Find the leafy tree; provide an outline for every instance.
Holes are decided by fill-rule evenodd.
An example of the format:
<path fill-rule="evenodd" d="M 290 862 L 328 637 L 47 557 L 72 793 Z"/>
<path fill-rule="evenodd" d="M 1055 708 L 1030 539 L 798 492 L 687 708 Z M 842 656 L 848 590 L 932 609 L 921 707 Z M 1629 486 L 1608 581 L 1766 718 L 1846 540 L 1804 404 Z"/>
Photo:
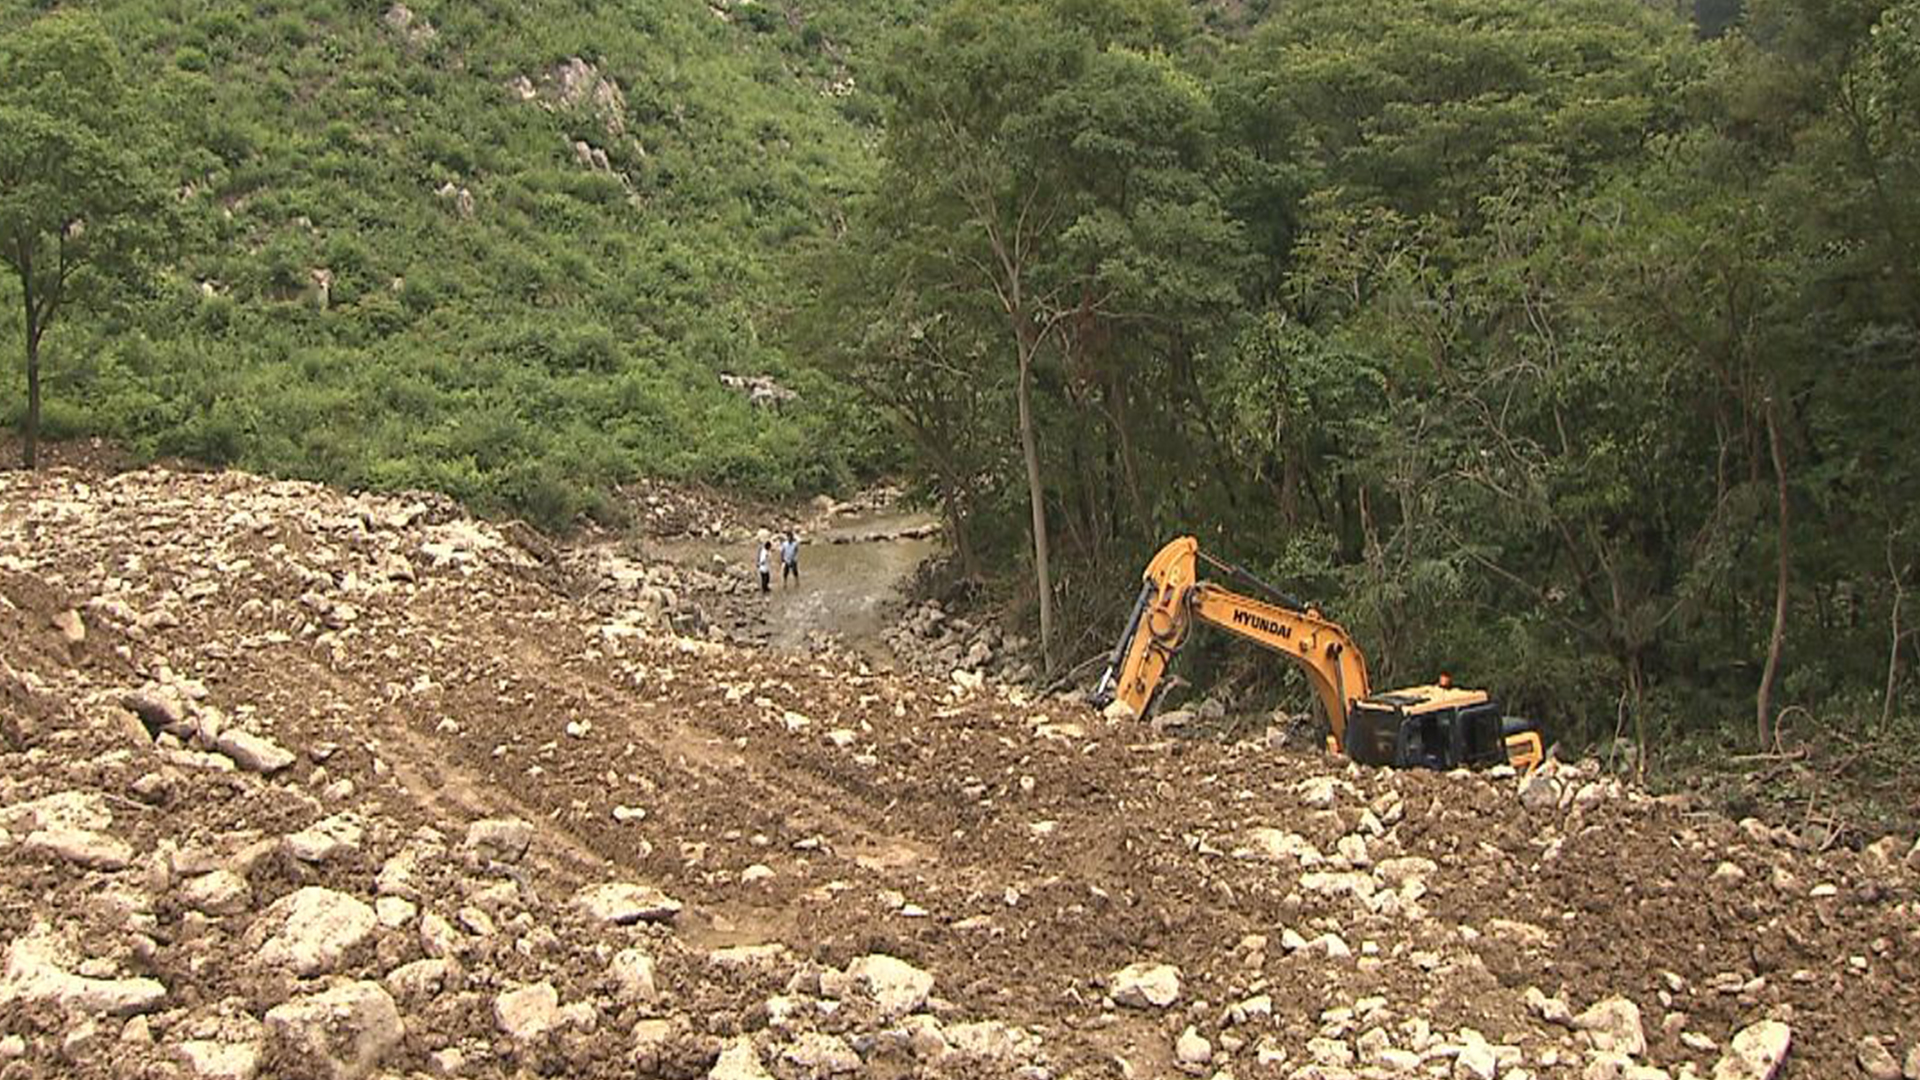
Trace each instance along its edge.
<path fill-rule="evenodd" d="M 24 463 L 35 467 L 41 408 L 41 349 L 45 334 L 66 305 L 97 299 L 148 274 L 169 236 L 170 192 L 155 164 L 160 146 L 154 135 L 162 123 L 144 108 L 147 99 L 131 84 L 115 44 L 95 18 L 61 11 L 39 18 L 0 39 L 0 258 L 18 279 L 22 294 L 27 402 L 23 427 Z"/>
<path fill-rule="evenodd" d="M 888 249 L 903 281 L 915 313 L 900 325 L 997 327 L 986 349 L 968 351 L 974 365 L 1006 365 L 1006 381 L 981 368 L 984 384 L 1010 383 L 1026 498 L 1043 657 L 1052 664 L 1055 600 L 1049 501 L 1066 508 L 1079 548 L 1095 552 L 1117 531 L 1115 502 L 1130 508 L 1136 531 L 1155 527 L 1139 449 L 1167 388 L 1180 380 L 1199 338 L 1228 316 L 1237 302 L 1241 235 L 1213 191 L 1208 174 L 1215 124 L 1209 93 L 1172 58 L 1191 28 L 1180 8 L 1161 0 L 1085 0 L 1060 6 L 1015 0 L 963 0 L 902 44 L 883 81 L 888 123 L 878 195 L 860 226 L 885 242 L 857 241 L 861 250 Z M 1051 469 L 1041 433 L 1051 425 L 1067 469 Z"/>

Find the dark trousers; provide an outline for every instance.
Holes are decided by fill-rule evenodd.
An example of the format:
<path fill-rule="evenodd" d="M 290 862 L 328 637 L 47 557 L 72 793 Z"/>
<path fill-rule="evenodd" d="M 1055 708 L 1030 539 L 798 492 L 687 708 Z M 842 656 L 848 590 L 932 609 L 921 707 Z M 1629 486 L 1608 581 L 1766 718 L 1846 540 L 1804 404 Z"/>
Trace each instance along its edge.
<path fill-rule="evenodd" d="M 770 586 L 771 576 L 770 571 L 760 571 L 760 585 L 762 593 L 766 593 L 770 591 Z"/>
<path fill-rule="evenodd" d="M 789 578 L 797 582 L 799 578 L 799 571 L 797 562 L 789 562 L 783 564 L 782 576 L 783 586 Z"/>

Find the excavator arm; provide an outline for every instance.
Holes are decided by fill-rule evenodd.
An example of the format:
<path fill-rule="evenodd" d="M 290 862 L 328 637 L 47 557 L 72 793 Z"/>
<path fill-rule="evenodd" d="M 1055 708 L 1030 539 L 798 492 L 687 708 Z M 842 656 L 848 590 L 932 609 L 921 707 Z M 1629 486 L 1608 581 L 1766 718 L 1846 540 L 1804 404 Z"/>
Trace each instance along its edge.
<path fill-rule="evenodd" d="M 1364 656 L 1343 628 L 1308 607 L 1279 596 L 1271 600 L 1247 596 L 1198 578 L 1201 559 L 1252 580 L 1250 575 L 1201 554 L 1196 538 L 1182 536 L 1165 545 L 1145 570 L 1143 586 L 1126 629 L 1091 699 L 1100 707 L 1116 700 L 1126 703 L 1136 715 L 1144 715 L 1171 662 L 1185 644 L 1195 622 L 1213 625 L 1294 660 L 1304 671 L 1329 719 L 1335 751 L 1345 751 L 1345 728 L 1353 703 L 1371 693 Z"/>

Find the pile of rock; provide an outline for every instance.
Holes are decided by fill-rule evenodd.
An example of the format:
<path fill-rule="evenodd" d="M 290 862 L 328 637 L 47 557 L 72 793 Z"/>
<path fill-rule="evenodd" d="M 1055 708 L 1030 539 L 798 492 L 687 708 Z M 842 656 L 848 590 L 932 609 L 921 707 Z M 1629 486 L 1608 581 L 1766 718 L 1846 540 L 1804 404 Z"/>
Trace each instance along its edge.
<path fill-rule="evenodd" d="M 132 736 L 142 732 L 151 737 L 163 761 L 184 768 L 208 768 L 220 771 L 237 769 L 268 776 L 294 765 L 297 757 L 269 737 L 241 726 L 242 722 L 259 727 L 267 721 L 251 709 L 243 719 L 231 718 L 208 701 L 205 683 L 177 675 L 165 663 L 156 666 L 155 678 L 119 696 L 120 709 L 109 709 L 108 714 Z"/>
<path fill-rule="evenodd" d="M 609 633 L 645 634 L 669 630 L 682 636 L 705 637 L 710 629 L 706 607 L 693 599 L 695 595 L 720 596 L 743 592 L 748 586 L 740 575 L 680 567 L 664 562 L 642 563 L 610 547 L 572 550 L 561 558 L 575 580 L 588 583 L 589 600 L 609 616 Z"/>
<path fill-rule="evenodd" d="M 1574 813 L 1627 797 L 1630 789 L 1618 778 L 1606 776 L 1600 762 L 1591 758 L 1575 763 L 1564 763 L 1552 757 L 1519 777 L 1517 792 L 1519 801 L 1530 813 L 1538 815 L 1562 815 Z M 1503 770 L 1499 777 L 1511 775 L 1511 770 Z"/>
<path fill-rule="evenodd" d="M 908 669 L 938 679 L 950 679 L 964 686 L 977 686 L 988 680 L 1006 684 L 1032 684 L 1039 674 L 1027 654 L 1029 642 L 1021 636 L 1003 633 L 998 626 L 949 614 L 937 601 L 929 600 L 908 609 L 901 618 L 885 635 L 885 640 L 895 657 Z"/>

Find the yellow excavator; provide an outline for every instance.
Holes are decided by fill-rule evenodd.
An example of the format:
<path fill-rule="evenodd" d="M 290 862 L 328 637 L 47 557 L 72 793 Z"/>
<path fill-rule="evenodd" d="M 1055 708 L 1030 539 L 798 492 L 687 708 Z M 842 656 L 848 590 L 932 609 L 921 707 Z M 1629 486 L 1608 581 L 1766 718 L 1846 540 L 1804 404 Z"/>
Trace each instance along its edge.
<path fill-rule="evenodd" d="M 1165 545 L 1147 566 L 1142 588 L 1124 632 L 1090 701 L 1097 709 L 1123 701 L 1136 716 L 1147 716 L 1171 661 L 1183 647 L 1196 623 L 1212 625 L 1292 659 L 1303 669 L 1327 717 L 1331 730 L 1327 748 L 1363 764 L 1441 769 L 1507 763 L 1524 770 L 1543 760 L 1543 739 L 1532 721 L 1504 716 L 1485 691 L 1456 688 L 1444 674 L 1435 683 L 1375 694 L 1371 688 L 1364 656 L 1346 631 L 1313 607 L 1289 598 L 1242 568 L 1203 553 L 1194 537 L 1180 537 Z M 1268 594 L 1266 599 L 1245 595 L 1198 577 L 1201 562 Z"/>

